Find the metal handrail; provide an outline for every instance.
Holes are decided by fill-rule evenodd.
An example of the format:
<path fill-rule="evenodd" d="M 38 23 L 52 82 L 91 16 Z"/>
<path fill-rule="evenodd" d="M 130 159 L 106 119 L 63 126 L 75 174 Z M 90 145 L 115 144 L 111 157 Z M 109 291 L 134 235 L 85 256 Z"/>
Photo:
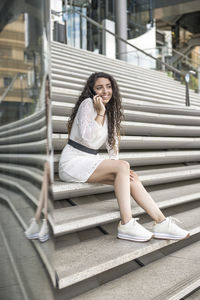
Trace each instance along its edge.
<path fill-rule="evenodd" d="M 175 49 L 172 48 L 171 51 L 176 53 L 177 54 L 178 54 L 192 63 L 196 65 L 198 66 L 196 67 L 200 66 L 200 64 L 198 64 L 194 62 L 193 61 L 191 58 L 183 54 Z M 147 48 L 144 50 L 150 50 L 161 49 L 164 47 L 162 46 L 156 46 L 156 48 Z M 127 51 L 125 52 L 120 52 L 120 54 L 125 54 L 138 52 L 136 51 Z M 197 68 L 193 67 L 196 71 L 198 71 Z M 200 55 L 199 58 L 200 60 Z M 159 61 L 160 63 L 160 60 Z"/>
<path fill-rule="evenodd" d="M 83 15 L 81 11 L 80 10 L 76 10 L 75 13 L 77 13 L 94 25 L 103 31 L 105 31 L 114 36 L 116 39 L 121 41 L 128 45 L 147 56 L 158 62 L 166 67 L 170 70 L 183 77 L 185 81 L 186 87 L 186 93 L 185 104 L 186 106 L 190 106 L 189 95 L 189 81 L 185 78 L 187 78 L 191 75 L 187 72 L 182 72 L 174 67 L 173 67 L 166 63 L 158 59 L 150 54 L 139 48 L 133 45 L 126 40 L 122 38 L 115 33 L 114 33 L 106 28 L 102 25 L 90 18 L 90 17 Z M 60 16 L 67 12 L 73 12 L 74 14 L 74 10 L 72 9 L 65 9 L 59 12 L 58 12 L 54 10 L 51 10 L 51 13 L 55 15 Z"/>
<path fill-rule="evenodd" d="M 19 76 L 20 78 L 20 76 L 25 74 L 23 73 L 19 73 L 21 72 L 18 73 L 14 76 L 12 80 L 6 89 L 3 94 L 0 98 L 0 103 L 4 100 L 8 93 L 11 89 L 13 87 L 14 83 Z"/>

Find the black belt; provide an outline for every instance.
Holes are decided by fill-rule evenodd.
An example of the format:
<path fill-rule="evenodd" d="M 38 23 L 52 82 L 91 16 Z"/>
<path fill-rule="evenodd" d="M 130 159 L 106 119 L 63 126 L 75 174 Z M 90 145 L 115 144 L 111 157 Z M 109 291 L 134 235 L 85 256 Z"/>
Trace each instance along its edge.
<path fill-rule="evenodd" d="M 79 150 L 83 151 L 88 153 L 97 155 L 98 153 L 98 151 L 87 147 L 74 141 L 70 139 L 68 140 L 68 144 Z"/>

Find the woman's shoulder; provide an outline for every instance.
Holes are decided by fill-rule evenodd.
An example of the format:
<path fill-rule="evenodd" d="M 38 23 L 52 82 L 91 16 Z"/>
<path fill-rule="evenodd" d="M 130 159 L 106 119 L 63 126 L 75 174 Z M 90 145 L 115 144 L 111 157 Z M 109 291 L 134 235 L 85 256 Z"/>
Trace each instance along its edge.
<path fill-rule="evenodd" d="M 85 99 L 81 102 L 80 107 L 85 107 L 83 106 L 89 107 L 89 106 L 93 107 L 93 102 L 92 98 L 89 97 Z"/>
<path fill-rule="evenodd" d="M 93 102 L 92 98 L 88 97 L 89 98 L 85 98 L 81 103 L 82 106 L 82 104 L 91 103 L 92 105 L 92 100 Z"/>

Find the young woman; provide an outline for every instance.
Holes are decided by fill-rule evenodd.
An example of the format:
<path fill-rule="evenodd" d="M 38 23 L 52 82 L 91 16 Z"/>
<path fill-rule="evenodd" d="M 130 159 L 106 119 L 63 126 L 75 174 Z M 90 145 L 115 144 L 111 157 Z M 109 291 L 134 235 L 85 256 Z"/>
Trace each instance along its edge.
<path fill-rule="evenodd" d="M 121 220 L 118 226 L 118 238 L 136 241 L 147 241 L 152 238 L 173 239 L 183 239 L 190 236 L 188 231 L 182 229 L 176 225 L 172 217 L 166 218 L 143 186 L 135 172 L 131 170 L 128 162 L 123 160 L 118 160 L 118 143 L 120 136 L 120 124 L 123 117 L 121 103 L 121 99 L 118 86 L 113 77 L 105 73 L 101 72 L 99 73 L 93 73 L 89 78 L 74 108 L 68 123 L 68 131 L 69 137 L 68 142 L 62 152 L 59 163 L 59 175 L 62 180 L 68 182 L 78 182 L 101 183 L 114 185 L 115 194 L 119 205 Z M 149 231 L 139 224 L 136 219 L 132 218 L 130 194 L 134 199 L 155 221 L 153 228 L 153 233 Z M 98 153 L 98 149 L 105 143 L 109 155 L 109 159 L 104 159 Z"/>

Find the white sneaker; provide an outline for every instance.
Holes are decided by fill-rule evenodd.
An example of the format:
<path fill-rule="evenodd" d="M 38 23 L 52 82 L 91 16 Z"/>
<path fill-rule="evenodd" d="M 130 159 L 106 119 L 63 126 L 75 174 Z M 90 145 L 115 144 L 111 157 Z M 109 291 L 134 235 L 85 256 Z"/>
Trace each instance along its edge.
<path fill-rule="evenodd" d="M 190 236 L 190 233 L 176 225 L 175 222 L 176 221 L 181 223 L 180 221 L 172 217 L 167 217 L 163 222 L 159 223 L 155 223 L 155 224 L 153 227 L 154 238 L 163 239 L 175 239 L 179 240 L 187 238 Z"/>
<path fill-rule="evenodd" d="M 44 242 L 48 240 L 49 238 L 49 230 L 48 226 L 47 221 L 46 219 L 43 219 L 43 221 L 40 231 L 38 235 L 38 239 L 42 242 Z"/>
<path fill-rule="evenodd" d="M 118 227 L 118 232 L 117 237 L 121 239 L 129 240 L 134 241 L 141 241 L 139 242 L 147 241 L 151 239 L 153 235 L 153 233 L 144 228 L 144 227 L 137 222 L 138 218 L 132 218 L 129 222 L 123 225 L 122 225 L 120 220 Z"/>
<path fill-rule="evenodd" d="M 39 223 L 37 222 L 35 218 L 32 218 L 30 221 L 30 225 L 28 227 L 25 232 L 25 236 L 29 239 L 37 239 L 38 237 L 38 236 L 40 229 Z"/>

